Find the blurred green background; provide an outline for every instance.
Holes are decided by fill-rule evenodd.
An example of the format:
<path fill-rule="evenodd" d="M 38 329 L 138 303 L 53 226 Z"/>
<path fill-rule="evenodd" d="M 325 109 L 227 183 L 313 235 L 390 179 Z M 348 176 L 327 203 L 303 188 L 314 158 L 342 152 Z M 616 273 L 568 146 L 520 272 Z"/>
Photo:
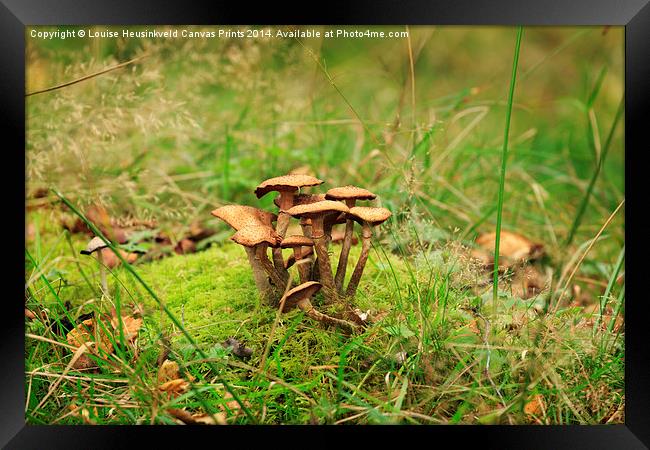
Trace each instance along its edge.
<path fill-rule="evenodd" d="M 227 202 L 243 203 L 273 209 L 271 195 L 257 201 L 252 190 L 261 180 L 297 169 L 310 172 L 327 181 L 326 188 L 349 183 L 370 188 L 400 221 L 428 224 L 422 228 L 431 241 L 452 236 L 459 229 L 464 240 L 494 227 L 504 125 L 516 31 L 514 27 L 408 27 L 409 38 L 253 39 L 171 39 L 77 38 L 44 40 L 27 36 L 27 93 L 54 86 L 144 55 L 135 63 L 64 88 L 27 97 L 27 155 L 28 195 L 51 185 L 82 206 L 100 202 L 114 215 L 153 218 L 172 227 L 198 218 L 209 220 L 209 210 Z M 523 37 L 514 102 L 504 208 L 504 229 L 518 230 L 547 244 L 550 253 L 560 251 L 597 164 L 623 94 L 623 29 L 619 27 L 526 27 Z M 593 237 L 624 196 L 623 127 L 619 125 L 577 236 L 576 245 Z M 616 253 L 624 239 L 622 213 L 607 230 L 614 238 L 596 248 L 595 257 Z M 218 27 L 173 27 L 155 29 L 214 30 Z M 406 31 L 406 27 L 369 27 L 373 30 Z M 121 31 L 123 27 L 88 27 L 83 29 Z M 304 27 L 325 30 L 333 27 Z"/>

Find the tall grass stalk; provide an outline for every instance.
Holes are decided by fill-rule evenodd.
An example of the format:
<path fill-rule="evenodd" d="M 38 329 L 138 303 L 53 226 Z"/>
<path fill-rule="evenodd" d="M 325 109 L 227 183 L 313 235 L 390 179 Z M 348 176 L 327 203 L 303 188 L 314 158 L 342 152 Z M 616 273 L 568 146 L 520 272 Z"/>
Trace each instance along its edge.
<path fill-rule="evenodd" d="M 501 226 L 505 181 L 506 167 L 508 152 L 508 142 L 514 93 L 521 41 L 523 32 L 523 27 L 519 26 L 517 30 L 516 42 L 512 68 L 512 72 L 507 103 L 505 128 L 504 131 L 504 137 L 499 185 L 497 212 L 494 260 L 493 285 L 493 307 L 494 315 L 497 316 L 498 278 L 499 256 Z"/>
<path fill-rule="evenodd" d="M 582 200 L 575 217 L 571 229 L 563 246 L 568 247 L 572 242 L 576 232 L 581 222 L 595 185 L 597 179 L 603 166 L 614 135 L 615 130 L 624 110 L 624 102 L 621 100 L 604 146 L 594 172 L 587 188 L 585 195 Z"/>

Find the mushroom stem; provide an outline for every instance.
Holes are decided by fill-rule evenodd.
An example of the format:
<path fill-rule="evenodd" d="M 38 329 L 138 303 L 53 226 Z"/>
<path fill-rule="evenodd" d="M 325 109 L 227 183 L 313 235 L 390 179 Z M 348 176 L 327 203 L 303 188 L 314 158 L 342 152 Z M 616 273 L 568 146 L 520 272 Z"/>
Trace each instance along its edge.
<path fill-rule="evenodd" d="M 259 259 L 257 258 L 255 248 L 244 247 L 246 251 L 252 270 L 255 283 L 258 290 L 264 302 L 271 302 L 273 297 L 273 289 L 269 282 L 261 263 Z"/>
<path fill-rule="evenodd" d="M 284 284 L 286 285 L 286 281 L 288 278 L 288 273 L 284 266 L 284 261 L 281 248 L 273 248 L 272 251 L 273 264 L 280 275 L 284 280 Z M 286 234 L 291 216 L 285 212 L 282 208 L 279 212 L 276 224 L 276 232 L 280 237 L 284 238 Z M 288 206 L 290 207 L 290 203 Z"/>
<path fill-rule="evenodd" d="M 370 241 L 372 234 L 370 226 L 368 222 L 364 221 L 362 229 L 362 250 L 346 290 L 346 297 L 353 298 L 355 295 L 362 275 L 369 255 Z"/>
<path fill-rule="evenodd" d="M 330 304 L 336 302 L 338 298 L 335 287 L 330 261 L 326 245 L 327 239 L 321 228 L 320 232 L 320 236 L 314 236 L 314 246 L 317 256 L 319 280 L 323 286 L 323 294 L 325 298 L 325 303 Z"/>
<path fill-rule="evenodd" d="M 312 273 L 314 269 L 313 267 L 314 259 L 313 255 L 308 256 L 303 262 L 303 266 L 306 271 L 308 280 L 312 278 Z M 312 227 L 311 223 L 308 223 L 302 219 L 300 221 L 300 225 L 302 229 L 304 237 L 312 238 Z"/>
<path fill-rule="evenodd" d="M 295 247 L 293 251 L 294 256 L 301 283 L 305 283 L 305 282 L 309 281 L 310 273 L 311 268 L 309 260 L 306 258 L 302 259 L 302 247 Z"/>
<path fill-rule="evenodd" d="M 101 285 L 103 293 L 107 294 L 108 292 L 107 281 L 104 263 L 102 251 L 102 249 L 100 249 L 96 252 L 97 254 L 97 259 L 99 263 L 99 266 Z"/>
<path fill-rule="evenodd" d="M 353 332 L 360 328 L 359 326 L 351 322 L 324 314 L 314 308 L 309 299 L 310 298 L 305 298 L 297 303 L 298 308 L 305 312 L 307 316 L 315 320 L 329 325 L 333 325 L 344 329 L 350 332 Z"/>
<path fill-rule="evenodd" d="M 270 279 L 272 285 L 275 289 L 279 291 L 283 289 L 286 284 L 286 279 L 283 279 L 269 259 L 266 252 L 267 246 L 265 245 L 259 245 L 255 247 L 256 251 L 256 257 L 259 262 L 264 270 L 267 274 Z"/>
<path fill-rule="evenodd" d="M 335 277 L 335 285 L 338 293 L 342 295 L 343 293 L 343 285 L 346 273 L 349 254 L 351 247 L 354 223 L 351 219 L 347 219 L 345 233 Z"/>

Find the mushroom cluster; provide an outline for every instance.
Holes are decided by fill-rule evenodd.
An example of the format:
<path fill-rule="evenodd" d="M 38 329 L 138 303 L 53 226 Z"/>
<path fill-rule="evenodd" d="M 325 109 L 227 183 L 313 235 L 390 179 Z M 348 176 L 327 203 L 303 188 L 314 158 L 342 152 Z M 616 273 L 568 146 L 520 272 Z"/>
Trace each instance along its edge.
<path fill-rule="evenodd" d="M 249 206 L 229 205 L 215 209 L 212 214 L 232 227 L 236 232 L 230 239 L 245 247 L 249 259 L 257 289 L 265 302 L 275 307 L 283 304 L 283 312 L 297 306 L 313 319 L 328 324 L 350 329 L 355 329 L 359 325 L 344 318 L 330 316 L 316 310 L 309 299 L 317 292 L 322 291 L 325 304 L 343 304 L 344 315 L 352 313 L 351 302 L 355 295 L 367 261 L 371 244 L 372 228 L 384 222 L 391 216 L 391 212 L 381 207 L 356 206 L 357 201 L 374 200 L 376 195 L 365 189 L 354 186 L 336 187 L 323 194 L 300 193 L 301 189 L 322 185 L 324 181 L 308 175 L 294 174 L 272 178 L 261 183 L 254 191 L 258 199 L 273 191 L 278 193 L 274 203 L 279 208 L 278 215 Z M 361 226 L 361 253 L 348 284 L 344 286 L 350 250 L 353 242 L 355 221 Z M 336 271 L 332 268 L 329 252 L 333 228 L 337 224 L 346 224 Z M 299 219 L 301 234 L 286 235 L 292 218 Z M 295 265 L 300 284 L 294 287 L 294 281 L 288 270 Z M 291 249 L 292 253 L 285 259 L 282 249 Z"/>

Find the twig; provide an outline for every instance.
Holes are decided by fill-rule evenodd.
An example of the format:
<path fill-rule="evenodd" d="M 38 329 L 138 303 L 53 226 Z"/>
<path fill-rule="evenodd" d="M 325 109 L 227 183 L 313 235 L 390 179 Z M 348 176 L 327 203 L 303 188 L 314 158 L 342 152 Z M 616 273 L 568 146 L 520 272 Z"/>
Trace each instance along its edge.
<path fill-rule="evenodd" d="M 32 92 L 25 94 L 25 97 L 52 91 L 56 90 L 90 79 L 111 71 L 121 68 L 134 63 L 142 59 L 147 57 L 149 55 L 142 55 L 135 58 L 113 66 L 103 69 L 99 71 L 82 77 L 77 79 L 73 80 L 57 85 L 44 89 Z"/>

